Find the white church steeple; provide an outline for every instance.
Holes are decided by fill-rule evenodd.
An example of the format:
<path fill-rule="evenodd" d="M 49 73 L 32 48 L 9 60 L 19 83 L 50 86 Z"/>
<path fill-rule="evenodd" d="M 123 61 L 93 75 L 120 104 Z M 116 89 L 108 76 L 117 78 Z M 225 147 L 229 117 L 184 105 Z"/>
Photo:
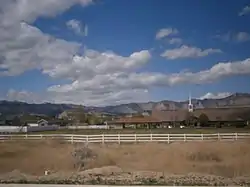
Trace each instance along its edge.
<path fill-rule="evenodd" d="M 189 99 L 188 110 L 189 112 L 193 112 L 193 106 L 192 102 L 191 93 L 189 93 Z"/>

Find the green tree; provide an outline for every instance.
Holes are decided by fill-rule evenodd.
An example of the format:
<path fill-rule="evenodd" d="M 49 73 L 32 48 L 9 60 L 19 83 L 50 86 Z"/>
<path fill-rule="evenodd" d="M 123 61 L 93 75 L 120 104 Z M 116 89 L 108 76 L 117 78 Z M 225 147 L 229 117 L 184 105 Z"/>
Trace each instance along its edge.
<path fill-rule="evenodd" d="M 207 115 L 203 113 L 201 114 L 200 115 L 198 119 L 198 123 L 199 122 L 201 126 L 208 126 L 209 119 Z"/>
<path fill-rule="evenodd" d="M 99 117 L 93 114 L 89 114 L 86 116 L 85 123 L 89 123 L 87 124 L 92 125 L 98 124 L 103 122 L 103 120 Z"/>
<path fill-rule="evenodd" d="M 194 116 L 193 113 L 188 112 L 186 115 L 185 122 L 186 125 L 191 126 L 196 126 L 198 121 L 197 117 Z"/>

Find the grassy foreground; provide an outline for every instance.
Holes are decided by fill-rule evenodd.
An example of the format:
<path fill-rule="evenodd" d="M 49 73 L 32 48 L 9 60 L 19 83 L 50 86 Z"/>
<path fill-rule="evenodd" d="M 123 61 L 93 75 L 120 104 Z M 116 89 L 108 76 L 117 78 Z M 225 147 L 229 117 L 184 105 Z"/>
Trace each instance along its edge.
<path fill-rule="evenodd" d="M 236 185 L 250 185 L 250 142 L 211 142 L 187 143 L 159 144 L 155 143 L 128 145 L 129 144 L 119 145 L 114 144 L 104 145 L 91 144 L 87 146 L 82 144 L 74 145 L 52 140 L 48 141 L 34 142 L 18 141 L 20 142 L 6 142 L 0 144 L 0 183 L 36 183 L 59 184 L 100 184 L 133 185 L 137 184 L 150 185 Z M 43 175 L 45 170 L 50 170 L 52 174 L 45 176 Z"/>

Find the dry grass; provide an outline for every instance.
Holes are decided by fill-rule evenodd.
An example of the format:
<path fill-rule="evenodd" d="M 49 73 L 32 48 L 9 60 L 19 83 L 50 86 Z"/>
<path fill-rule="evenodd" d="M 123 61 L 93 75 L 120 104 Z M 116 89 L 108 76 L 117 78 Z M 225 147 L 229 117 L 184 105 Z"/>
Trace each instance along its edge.
<path fill-rule="evenodd" d="M 73 148 L 74 147 L 64 144 L 55 141 L 31 142 L 20 141 L 18 142 L 0 143 L 0 173 L 3 173 L 17 169 L 25 173 L 39 175 L 43 174 L 46 169 L 56 170 L 57 171 L 61 170 L 66 171 L 70 171 L 74 169 L 73 160 L 70 154 Z"/>
<path fill-rule="evenodd" d="M 228 177 L 233 177 L 246 175 L 250 176 L 250 142 L 216 142 L 206 143 L 184 143 L 162 144 L 145 144 L 103 145 L 89 145 L 89 147 L 97 156 L 93 159 L 88 159 L 84 169 L 96 168 L 106 166 L 117 166 L 121 168 L 125 171 L 157 171 L 164 172 L 167 174 L 187 174 L 191 172 L 206 174 L 211 174 Z M 75 150 L 75 146 L 68 144 L 64 144 L 60 142 L 54 142 L 48 141 L 46 142 L 35 142 L 37 143 L 25 142 L 1 143 L 0 146 L 0 173 L 8 172 L 17 169 L 25 173 L 32 174 L 42 174 L 46 168 L 54 171 L 75 171 L 74 164 L 74 159 L 71 154 Z"/>

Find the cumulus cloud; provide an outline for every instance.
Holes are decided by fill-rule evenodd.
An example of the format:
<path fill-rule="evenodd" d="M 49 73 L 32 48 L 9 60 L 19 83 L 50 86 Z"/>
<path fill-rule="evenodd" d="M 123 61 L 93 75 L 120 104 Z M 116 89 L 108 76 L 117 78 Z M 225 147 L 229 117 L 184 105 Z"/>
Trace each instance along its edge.
<path fill-rule="evenodd" d="M 245 42 L 250 40 L 250 34 L 246 32 L 230 32 L 223 34 L 219 34 L 215 35 L 214 39 L 215 38 L 216 38 L 226 42 L 236 42 L 240 43 Z"/>
<path fill-rule="evenodd" d="M 40 69 L 45 72 L 56 64 L 66 63 L 70 62 L 74 54 L 78 52 L 80 45 L 76 43 L 54 38 L 48 35 L 43 33 L 37 28 L 28 24 L 34 21 L 37 17 L 42 16 L 44 17 L 49 16 L 53 16 L 66 10 L 75 4 L 80 4 L 84 6 L 91 4 L 92 0 L 74 0 L 70 1 L 66 0 L 45 0 L 41 1 L 25 0 L 21 0 L 17 1 L 13 0 L 2 0 L 0 10 L 0 55 L 1 59 L 0 68 L 0 75 L 12 75 L 10 76 L 18 75 L 30 69 Z"/>
<path fill-rule="evenodd" d="M 47 98 L 46 96 L 42 94 L 38 94 L 28 91 L 24 90 L 18 91 L 14 89 L 9 89 L 7 93 L 5 99 L 11 101 L 18 101 L 30 103 L 40 103 L 49 102 L 52 100 L 47 100 Z"/>
<path fill-rule="evenodd" d="M 168 36 L 170 36 L 178 34 L 179 32 L 177 29 L 173 28 L 165 28 L 161 29 L 157 32 L 156 37 L 157 40 L 164 38 Z"/>
<path fill-rule="evenodd" d="M 199 48 L 185 45 L 182 45 L 182 46 L 178 48 L 172 49 L 167 50 L 161 54 L 161 56 L 171 60 L 179 59 L 184 58 L 195 58 L 207 56 L 211 54 L 217 53 L 221 53 L 223 52 L 219 49 L 214 49 L 210 48 L 208 49 L 204 49 L 204 50 Z"/>
<path fill-rule="evenodd" d="M 68 21 L 67 20 L 66 24 L 68 28 L 72 30 L 78 35 L 82 35 L 87 36 L 88 34 L 88 28 L 87 24 L 84 28 L 81 22 L 77 20 L 73 19 Z"/>
<path fill-rule="evenodd" d="M 137 73 L 131 72 L 113 71 L 113 73 L 99 74 L 94 75 L 92 78 L 88 78 L 79 76 L 78 78 L 73 80 L 72 83 L 52 86 L 48 88 L 48 92 L 42 96 L 45 101 L 51 101 L 61 103 L 70 103 L 101 106 L 102 105 L 116 104 L 120 103 L 149 101 L 150 97 L 150 89 L 153 87 L 166 87 L 185 84 L 207 84 L 225 78 L 229 76 L 238 75 L 250 74 L 250 58 L 242 61 L 228 62 L 220 62 L 209 69 L 197 72 L 186 71 L 172 74 L 166 74 L 155 72 L 147 72 Z M 84 66 L 78 70 L 84 72 Z"/>
<path fill-rule="evenodd" d="M 59 93 L 48 92 L 42 93 L 36 93 L 24 90 L 18 91 L 19 90 L 10 89 L 6 95 L 1 99 L 5 99 L 11 101 L 18 101 L 30 103 L 42 103 L 46 102 L 70 104 L 82 104 L 90 106 L 99 106 L 114 105 L 132 102 L 146 102 L 150 99 L 149 95 L 148 90 L 135 89 L 129 90 L 123 90 L 115 92 L 103 92 L 102 95 L 94 93 L 90 91 L 73 92 L 69 94 Z"/>
<path fill-rule="evenodd" d="M 51 86 L 42 93 L 35 93 L 25 90 L 10 90 L 5 97 L 9 100 L 20 100 L 28 102 L 46 102 L 69 103 L 92 105 L 104 105 L 117 104 L 131 102 L 141 102 L 150 100 L 150 89 L 154 87 L 164 87 L 185 84 L 198 84 L 209 83 L 230 76 L 235 75 L 250 74 L 250 58 L 241 61 L 231 62 L 220 62 L 209 69 L 197 72 L 183 71 L 171 74 L 165 74 L 157 72 L 142 72 L 140 68 L 149 62 L 151 58 L 151 54 L 147 49 L 131 53 L 130 55 L 124 56 L 118 54 L 111 51 L 98 51 L 85 48 L 84 52 L 79 52 L 81 44 L 58 39 L 44 33 L 39 29 L 30 24 L 39 16 L 53 16 L 66 10 L 77 3 L 85 6 L 93 2 L 89 0 L 45 0 L 40 2 L 31 0 L 2 0 L 0 10 L 0 51 L 0 76 L 13 76 L 18 75 L 28 70 L 37 69 L 43 73 L 51 77 L 61 79 L 68 79 L 69 83 L 65 84 L 60 84 Z M 181 53 L 170 53 L 170 58 L 180 58 L 184 53 L 184 57 L 189 57 L 194 56 L 198 57 L 207 55 L 216 52 L 221 52 L 214 49 L 208 49 L 202 50 L 198 48 L 184 46 Z M 160 38 L 177 32 L 173 30 L 169 33 L 165 31 L 160 34 Z M 190 48 L 191 52 L 184 52 Z"/>
<path fill-rule="evenodd" d="M 52 17 L 58 14 L 63 12 L 71 7 L 76 4 L 80 4 L 81 6 L 85 6 L 89 5 L 93 3 L 93 0 L 44 0 L 40 1 L 28 0 L 1 0 L 1 5 L 0 9 L 2 13 L 1 18 L 2 22 L 6 25 L 12 25 L 16 23 L 24 21 L 30 23 L 34 21 L 38 17 Z"/>
<path fill-rule="evenodd" d="M 220 99 L 225 98 L 232 95 L 232 93 L 228 92 L 213 93 L 209 92 L 207 93 L 201 97 L 199 98 L 202 99 Z"/>
<path fill-rule="evenodd" d="M 239 16 L 243 16 L 249 14 L 250 12 L 250 6 L 246 6 L 239 12 Z"/>
<path fill-rule="evenodd" d="M 242 75 L 250 73 L 250 59 L 245 59 L 247 60 L 232 62 L 221 62 L 215 65 L 209 69 L 197 72 L 191 72 L 187 71 L 178 73 L 170 74 L 166 74 L 155 72 L 151 72 L 135 73 L 131 72 L 127 73 L 110 73 L 99 75 L 101 74 L 96 75 L 91 79 L 86 80 L 80 78 L 76 80 L 69 84 L 51 86 L 48 90 L 51 93 L 56 93 L 60 95 L 73 95 L 77 93 L 79 94 L 86 95 L 91 94 L 100 98 L 105 98 L 107 95 L 130 90 L 141 90 L 136 93 L 141 93 L 153 87 L 172 86 L 184 84 L 200 84 L 211 83 L 215 81 L 229 76 L 242 74 Z M 85 102 L 90 102 L 88 101 L 86 100 Z"/>
<path fill-rule="evenodd" d="M 39 69 L 43 73 L 55 78 L 59 78 L 68 79 L 73 81 L 71 85 L 54 86 L 48 88 L 48 92 L 40 94 L 33 93 L 25 90 L 9 90 L 5 98 L 9 100 L 17 100 L 35 102 L 49 101 L 54 102 L 83 103 L 96 105 L 106 103 L 106 104 L 142 100 L 148 96 L 148 89 L 132 88 L 117 90 L 110 90 L 116 86 L 108 85 L 116 76 L 125 77 L 131 71 L 142 66 L 150 60 L 151 54 L 146 50 L 135 52 L 126 57 L 118 55 L 113 52 L 100 52 L 86 48 L 83 55 L 79 53 L 80 44 L 55 38 L 41 32 L 41 30 L 29 24 L 39 16 L 53 16 L 69 8 L 76 3 L 80 3 L 86 5 L 91 2 L 82 0 L 78 1 L 67 1 L 45 0 L 39 4 L 32 1 L 27 4 L 28 1 L 4 1 L 0 13 L 2 18 L 0 21 L 0 55 L 1 59 L 0 70 L 0 76 L 13 76 L 18 75 L 28 70 Z M 91 85 L 98 88 L 92 89 Z M 9 17 L 10 13 L 12 13 L 13 17 Z M 65 93 L 66 89 L 70 92 Z"/>
<path fill-rule="evenodd" d="M 40 69 L 44 72 L 47 72 L 51 67 L 56 65 L 70 62 L 74 54 L 77 52 L 80 45 L 76 43 L 72 42 L 66 42 L 65 40 L 57 39 L 43 33 L 37 28 L 23 22 L 12 26 L 6 26 L 0 25 L 0 56 L 2 57 L 2 61 L 0 65 L 0 75 L 7 75 L 11 76 L 18 75 L 24 72 L 31 69 Z"/>

